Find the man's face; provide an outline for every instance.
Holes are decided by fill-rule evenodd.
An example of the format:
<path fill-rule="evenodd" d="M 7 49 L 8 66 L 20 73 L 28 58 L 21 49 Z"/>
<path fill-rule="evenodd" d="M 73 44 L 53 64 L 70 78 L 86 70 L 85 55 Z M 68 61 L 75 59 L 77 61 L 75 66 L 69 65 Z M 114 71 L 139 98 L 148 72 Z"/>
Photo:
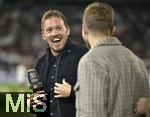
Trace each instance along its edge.
<path fill-rule="evenodd" d="M 43 24 L 43 30 L 42 35 L 45 40 L 46 40 L 50 47 L 53 52 L 59 52 L 64 48 L 66 41 L 67 43 L 68 36 L 70 33 L 70 29 L 64 25 L 64 21 L 61 18 L 57 17 L 50 17 L 50 18 L 45 20 Z"/>

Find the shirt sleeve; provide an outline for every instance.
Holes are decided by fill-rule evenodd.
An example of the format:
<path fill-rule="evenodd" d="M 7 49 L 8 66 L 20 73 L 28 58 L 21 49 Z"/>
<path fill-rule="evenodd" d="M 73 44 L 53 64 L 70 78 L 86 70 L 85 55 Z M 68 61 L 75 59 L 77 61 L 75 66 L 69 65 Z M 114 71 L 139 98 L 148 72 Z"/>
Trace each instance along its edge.
<path fill-rule="evenodd" d="M 108 74 L 106 69 L 105 68 L 105 67 L 98 63 L 97 62 L 86 59 L 82 59 L 79 64 L 78 71 L 78 85 L 79 85 L 77 93 L 76 91 L 76 96 L 77 100 L 76 103 L 77 113 L 77 117 L 97 117 L 101 115 L 103 117 L 107 117 L 108 111 L 108 89 L 107 89 L 109 82 Z"/>

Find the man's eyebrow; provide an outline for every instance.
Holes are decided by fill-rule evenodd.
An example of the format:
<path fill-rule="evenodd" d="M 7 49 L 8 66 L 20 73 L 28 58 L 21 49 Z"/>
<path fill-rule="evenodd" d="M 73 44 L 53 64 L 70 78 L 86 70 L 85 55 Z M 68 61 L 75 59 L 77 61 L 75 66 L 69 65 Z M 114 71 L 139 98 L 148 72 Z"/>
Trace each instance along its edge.
<path fill-rule="evenodd" d="M 52 27 L 48 27 L 48 28 L 45 29 L 47 30 L 52 30 L 53 28 Z"/>

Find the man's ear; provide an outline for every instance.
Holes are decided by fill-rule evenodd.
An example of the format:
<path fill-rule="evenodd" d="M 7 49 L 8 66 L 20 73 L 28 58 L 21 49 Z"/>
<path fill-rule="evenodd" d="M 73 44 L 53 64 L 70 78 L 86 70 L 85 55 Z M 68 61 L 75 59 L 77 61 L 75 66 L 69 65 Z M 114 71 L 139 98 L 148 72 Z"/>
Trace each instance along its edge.
<path fill-rule="evenodd" d="M 46 40 L 44 34 L 42 30 L 41 33 L 43 40 Z"/>
<path fill-rule="evenodd" d="M 112 28 L 112 35 L 115 33 L 116 29 L 116 27 L 114 25 Z"/>
<path fill-rule="evenodd" d="M 82 25 L 82 31 L 84 36 L 87 36 L 89 31 L 86 25 Z"/>
<path fill-rule="evenodd" d="M 67 26 L 67 34 L 69 37 L 70 33 L 70 26 Z"/>

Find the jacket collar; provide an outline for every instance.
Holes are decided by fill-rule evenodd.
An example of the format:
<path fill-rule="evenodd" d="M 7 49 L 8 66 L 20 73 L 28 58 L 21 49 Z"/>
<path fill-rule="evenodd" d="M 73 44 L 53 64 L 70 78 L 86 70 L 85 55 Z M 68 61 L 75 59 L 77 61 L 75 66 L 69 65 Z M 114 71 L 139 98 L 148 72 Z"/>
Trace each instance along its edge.
<path fill-rule="evenodd" d="M 115 37 L 106 37 L 102 39 L 101 39 L 96 47 L 98 46 L 109 45 L 121 45 L 122 43 Z"/>

